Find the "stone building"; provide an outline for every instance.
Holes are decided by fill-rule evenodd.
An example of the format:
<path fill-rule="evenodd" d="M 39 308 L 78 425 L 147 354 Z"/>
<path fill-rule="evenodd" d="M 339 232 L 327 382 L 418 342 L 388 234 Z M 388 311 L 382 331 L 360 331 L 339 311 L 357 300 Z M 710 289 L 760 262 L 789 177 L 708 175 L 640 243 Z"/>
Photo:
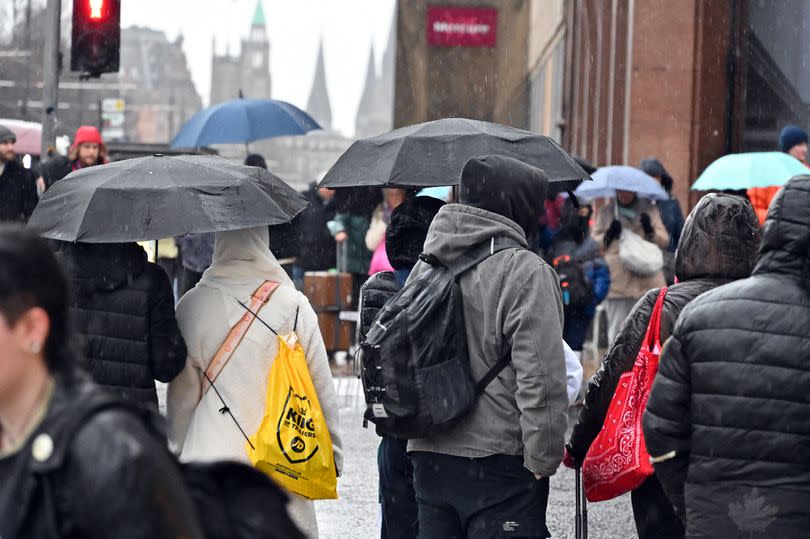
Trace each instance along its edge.
<path fill-rule="evenodd" d="M 215 39 L 213 45 L 210 105 L 237 98 L 241 95 L 247 98 L 266 99 L 271 97 L 272 89 L 270 70 L 270 44 L 266 28 L 266 20 L 262 0 L 257 0 L 256 6 L 247 39 L 242 39 L 239 56 L 232 55 L 228 49 L 224 55 L 217 55 Z"/>

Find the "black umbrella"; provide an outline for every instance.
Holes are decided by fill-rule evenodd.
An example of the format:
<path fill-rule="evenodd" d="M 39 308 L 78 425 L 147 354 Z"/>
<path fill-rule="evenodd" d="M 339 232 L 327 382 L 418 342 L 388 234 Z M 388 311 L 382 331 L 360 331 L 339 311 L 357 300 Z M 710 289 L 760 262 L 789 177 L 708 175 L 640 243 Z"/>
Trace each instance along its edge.
<path fill-rule="evenodd" d="M 368 186 L 387 187 L 424 187 L 453 185 L 458 184 L 463 167 L 470 158 L 493 154 L 511 157 L 542 169 L 549 179 L 551 188 L 556 191 L 571 190 L 589 176 L 568 153 L 550 138 L 519 129 L 487 122 L 458 118 L 449 118 L 401 128 L 379 136 L 357 141 L 343 154 L 325 176 L 319 186 L 333 188 Z"/>
<path fill-rule="evenodd" d="M 233 230 L 288 222 L 307 206 L 307 200 L 279 178 L 264 169 L 237 164 L 217 156 L 189 155 L 171 156 L 156 155 L 82 169 L 71 173 L 46 192 L 27 225 L 49 239 L 95 243 L 140 241 L 179 236 L 184 234 Z"/>

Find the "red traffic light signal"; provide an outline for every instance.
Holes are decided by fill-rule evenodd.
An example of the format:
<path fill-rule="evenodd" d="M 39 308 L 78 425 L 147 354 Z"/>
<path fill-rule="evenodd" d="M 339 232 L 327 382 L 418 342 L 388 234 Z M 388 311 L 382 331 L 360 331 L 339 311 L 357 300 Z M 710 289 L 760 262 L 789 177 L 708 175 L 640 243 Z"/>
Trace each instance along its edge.
<path fill-rule="evenodd" d="M 97 76 L 103 73 L 118 72 L 120 63 L 120 0 L 74 0 L 73 7 L 73 20 L 71 54 L 71 70 L 82 72 L 91 76 Z"/>

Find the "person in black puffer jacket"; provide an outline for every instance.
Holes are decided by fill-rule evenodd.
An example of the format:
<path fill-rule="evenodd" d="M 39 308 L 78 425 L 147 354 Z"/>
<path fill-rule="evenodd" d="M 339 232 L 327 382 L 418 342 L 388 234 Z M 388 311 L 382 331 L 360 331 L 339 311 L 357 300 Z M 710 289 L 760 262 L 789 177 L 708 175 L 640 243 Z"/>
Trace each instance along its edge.
<path fill-rule="evenodd" d="M 665 349 L 643 421 L 646 442 L 658 476 L 685 522 L 688 537 L 807 538 L 810 521 L 810 363 L 810 176 L 804 175 L 792 178 L 771 204 L 764 228 L 759 260 L 750 278 L 716 289 L 693 302 L 683 312 Z"/>
<path fill-rule="evenodd" d="M 360 320 L 358 327 L 358 340 L 361 344 L 358 363 L 362 369 L 363 358 L 378 352 L 374 349 L 364 344 L 366 336 L 379 310 L 403 287 L 423 248 L 430 224 L 444 203 L 431 197 L 416 197 L 400 204 L 392 213 L 390 222 L 386 232 L 386 252 L 394 272 L 378 272 L 361 287 Z M 418 512 L 413 482 L 413 466 L 407 454 L 407 440 L 400 440 L 390 437 L 383 436 L 378 451 L 378 462 L 382 519 L 381 539 L 416 539 L 418 532 Z"/>
<path fill-rule="evenodd" d="M 155 380 L 170 382 L 184 369 L 186 358 L 186 347 L 175 318 L 173 294 L 168 277 L 160 267 L 147 261 L 145 250 L 136 244 L 77 244 L 64 244 L 59 253 L 73 286 L 71 309 L 78 331 L 83 341 L 87 369 L 97 383 L 122 395 L 125 399 L 158 406 Z"/>
<path fill-rule="evenodd" d="M 701 199 L 686 221 L 676 255 L 676 273 L 681 282 L 668 288 L 663 307 L 660 338 L 663 343 L 669 337 L 683 308 L 696 297 L 716 287 L 734 280 L 746 278 L 751 274 L 760 240 L 760 231 L 756 214 L 748 201 L 740 197 L 722 194 L 710 194 Z M 582 463 L 591 444 L 601 430 L 610 403 L 622 374 L 630 371 L 640 350 L 660 289 L 655 289 L 648 292 L 636 305 L 622 326 L 599 370 L 590 381 L 585 403 L 566 449 L 568 463 Z M 638 534 L 641 539 L 650 538 L 684 537 L 684 528 L 654 475 L 632 492 L 631 496 Z"/>

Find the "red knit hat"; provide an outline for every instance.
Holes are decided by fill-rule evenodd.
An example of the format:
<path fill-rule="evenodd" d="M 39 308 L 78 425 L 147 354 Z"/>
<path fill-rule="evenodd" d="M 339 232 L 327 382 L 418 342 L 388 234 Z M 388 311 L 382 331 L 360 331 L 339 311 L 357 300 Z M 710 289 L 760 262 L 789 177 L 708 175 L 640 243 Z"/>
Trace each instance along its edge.
<path fill-rule="evenodd" d="M 73 147 L 77 147 L 85 143 L 95 143 L 100 145 L 104 144 L 102 137 L 97 127 L 85 125 L 86 126 L 80 126 L 76 132 L 73 143 Z"/>

